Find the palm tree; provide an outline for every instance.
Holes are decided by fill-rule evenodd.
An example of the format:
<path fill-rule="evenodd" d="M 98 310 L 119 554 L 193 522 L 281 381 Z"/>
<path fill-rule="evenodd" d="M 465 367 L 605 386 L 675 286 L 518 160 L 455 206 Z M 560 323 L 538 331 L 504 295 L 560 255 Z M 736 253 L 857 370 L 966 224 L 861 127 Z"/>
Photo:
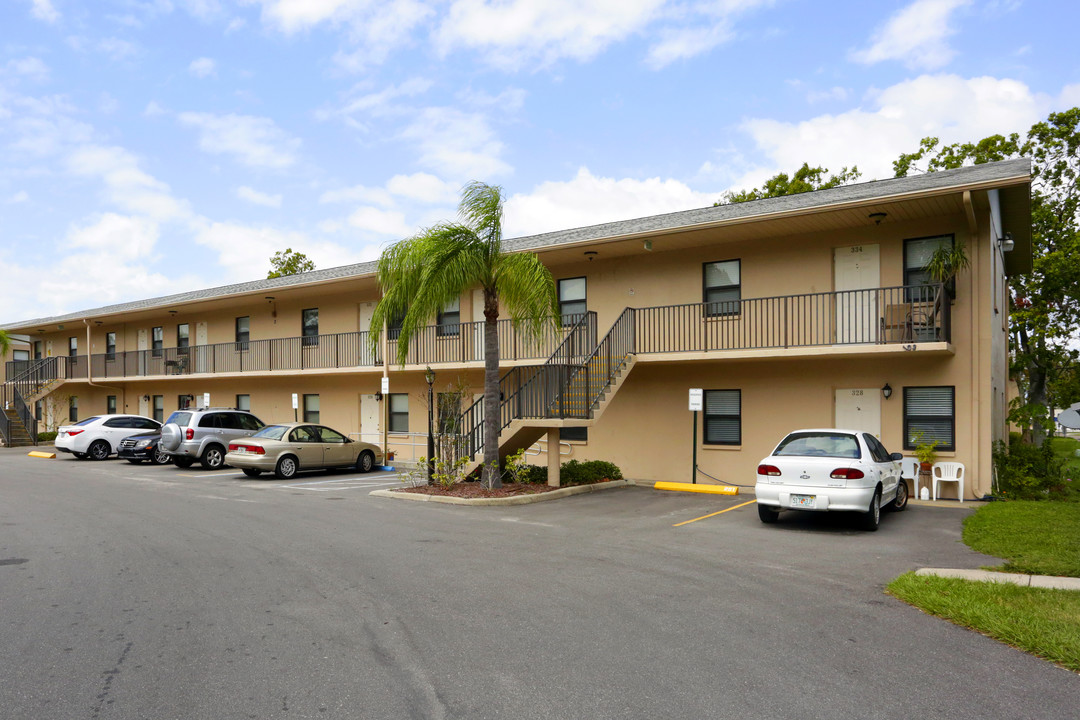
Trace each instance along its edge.
<path fill-rule="evenodd" d="M 397 347 L 397 361 L 404 366 L 410 340 L 444 308 L 472 288 L 481 287 L 484 299 L 484 378 L 483 485 L 490 488 L 501 487 L 498 450 L 499 420 L 499 349 L 497 327 L 501 303 L 515 323 L 528 337 L 538 337 L 545 328 L 557 325 L 558 305 L 554 279 L 535 254 L 502 252 L 502 188 L 474 181 L 463 188 L 458 210 L 460 222 L 443 222 L 390 246 L 382 254 L 377 265 L 377 278 L 383 295 L 374 312 L 369 332 L 374 346 L 385 324 L 400 320 L 401 327 Z"/>
<path fill-rule="evenodd" d="M 7 331 L 0 329 L 0 358 L 6 356 L 11 346 L 11 338 Z"/>

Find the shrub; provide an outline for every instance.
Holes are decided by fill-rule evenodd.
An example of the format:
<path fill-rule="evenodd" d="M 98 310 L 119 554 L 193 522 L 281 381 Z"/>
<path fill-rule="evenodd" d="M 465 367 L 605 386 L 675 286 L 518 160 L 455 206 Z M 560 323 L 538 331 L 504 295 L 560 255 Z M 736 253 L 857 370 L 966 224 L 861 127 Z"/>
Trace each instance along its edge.
<path fill-rule="evenodd" d="M 1010 499 L 1042 499 L 1063 495 L 1065 487 L 1063 469 L 1063 461 L 1054 455 L 1049 439 L 1040 446 L 1028 444 L 1016 437 L 1010 437 L 1010 443 L 1007 447 L 1002 441 L 995 443 L 993 451 L 993 462 L 996 474 L 996 489 L 999 496 Z"/>
<path fill-rule="evenodd" d="M 45 442 L 51 442 L 55 440 L 58 433 L 55 431 L 51 431 L 47 432 L 39 432 L 36 440 L 40 443 Z"/>
<path fill-rule="evenodd" d="M 588 484 L 608 480 L 620 480 L 623 476 L 620 469 L 611 462 L 598 460 L 582 462 L 571 460 L 562 464 L 560 471 L 561 485 L 571 485 Z"/>

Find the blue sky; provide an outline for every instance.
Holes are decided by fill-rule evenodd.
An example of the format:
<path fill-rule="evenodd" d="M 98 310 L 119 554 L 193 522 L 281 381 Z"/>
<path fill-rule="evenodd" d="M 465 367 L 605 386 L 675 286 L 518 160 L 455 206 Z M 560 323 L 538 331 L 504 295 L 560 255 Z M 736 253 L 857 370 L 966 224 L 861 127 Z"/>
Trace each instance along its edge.
<path fill-rule="evenodd" d="M 1080 58 L 1072 34 L 1080 17 L 1080 3 L 1027 0 L 840 1 L 798 0 L 257 0 L 0 0 L 0 322 L 264 277 L 273 251 L 289 247 L 304 251 L 320 268 L 373 259 L 386 244 L 453 215 L 460 186 L 472 178 L 502 185 L 507 192 L 506 231 L 509 237 L 709 205 L 727 189 L 745 188 L 806 161 L 831 168 L 858 165 L 865 179 L 890 177 L 892 160 L 930 134 L 948 141 L 977 139 L 995 132 L 1023 131 L 1050 112 L 1080 105 Z"/>

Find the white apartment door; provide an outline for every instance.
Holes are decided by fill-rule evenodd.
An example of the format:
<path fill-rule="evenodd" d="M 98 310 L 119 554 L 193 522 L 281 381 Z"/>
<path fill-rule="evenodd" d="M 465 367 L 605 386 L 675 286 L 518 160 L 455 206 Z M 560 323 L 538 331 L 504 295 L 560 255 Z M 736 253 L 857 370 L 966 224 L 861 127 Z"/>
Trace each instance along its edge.
<path fill-rule="evenodd" d="M 150 402 L 149 397 L 145 395 L 141 395 L 139 398 L 139 414 L 145 417 L 151 417 L 150 412 Z"/>
<path fill-rule="evenodd" d="M 877 292 L 870 291 L 880 287 L 880 271 L 879 246 L 875 244 L 834 248 L 834 285 L 837 292 L 836 313 L 836 343 L 872 343 L 877 341 L 880 321 L 878 310 Z"/>
<path fill-rule="evenodd" d="M 208 343 L 208 327 L 206 322 L 196 322 L 195 344 L 197 348 L 195 351 L 195 372 L 203 373 L 209 371 L 208 352 L 209 349 L 205 347 Z"/>
<path fill-rule="evenodd" d="M 362 441 L 378 444 L 382 444 L 380 416 L 382 403 L 377 401 L 374 394 L 361 394 L 360 399 L 360 432 Z M 381 402 L 388 402 L 388 398 L 384 398 Z"/>
<path fill-rule="evenodd" d="M 879 388 L 847 388 L 835 390 L 835 427 L 841 429 L 855 430 L 869 433 L 880 439 L 881 435 L 881 397 Z"/>
<path fill-rule="evenodd" d="M 140 375 L 146 375 L 147 371 L 147 362 L 146 351 L 148 348 L 148 337 L 147 330 L 145 328 L 137 330 L 137 339 L 138 359 L 138 371 Z"/>
<path fill-rule="evenodd" d="M 370 330 L 371 321 L 373 317 L 375 306 L 374 302 L 358 303 L 358 331 L 361 333 L 360 338 L 359 359 L 362 366 L 376 366 L 374 354 L 370 347 L 367 334 Z"/>

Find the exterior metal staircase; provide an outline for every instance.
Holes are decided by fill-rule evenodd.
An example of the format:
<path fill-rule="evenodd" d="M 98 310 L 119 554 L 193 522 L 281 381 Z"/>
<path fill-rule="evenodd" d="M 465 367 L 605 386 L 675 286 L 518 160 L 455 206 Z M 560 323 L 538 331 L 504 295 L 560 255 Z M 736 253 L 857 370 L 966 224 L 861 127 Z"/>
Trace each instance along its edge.
<path fill-rule="evenodd" d="M 65 381 L 67 376 L 67 358 L 48 357 L 32 361 L 25 367 L 0 386 L 0 439 L 6 447 L 16 447 L 37 445 L 38 422 L 30 408 L 36 402 Z"/>

